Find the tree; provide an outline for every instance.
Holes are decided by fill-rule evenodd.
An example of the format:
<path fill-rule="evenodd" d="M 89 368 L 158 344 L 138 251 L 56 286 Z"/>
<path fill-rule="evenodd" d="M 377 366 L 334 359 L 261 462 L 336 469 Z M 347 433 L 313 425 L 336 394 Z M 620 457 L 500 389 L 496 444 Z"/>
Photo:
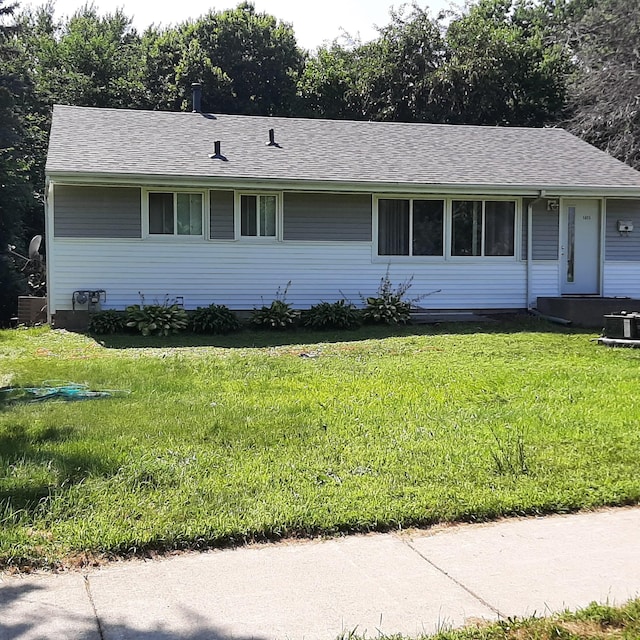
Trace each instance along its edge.
<path fill-rule="evenodd" d="M 335 41 L 330 46 L 320 48 L 307 64 L 299 85 L 299 91 L 304 107 L 309 113 L 317 116 L 362 119 L 408 121 L 438 121 L 440 107 L 434 99 L 433 86 L 435 75 L 444 58 L 444 44 L 440 22 L 414 4 L 397 11 L 391 11 L 391 24 L 379 29 L 379 36 L 369 43 L 351 42 L 349 47 Z"/>
<path fill-rule="evenodd" d="M 358 58 L 360 49 L 347 48 L 335 41 L 331 44 L 321 47 L 308 60 L 298 82 L 298 90 L 300 115 L 337 119 L 347 119 L 358 120 L 366 117 L 358 79 Z"/>
<path fill-rule="evenodd" d="M 582 8 L 574 22 L 568 24 L 570 45 L 577 64 L 570 88 L 569 104 L 573 113 L 567 123 L 569 130 L 589 142 L 636 168 L 640 169 L 640 7 L 636 0 L 600 0 Z"/>
<path fill-rule="evenodd" d="M 25 283 L 20 271 L 16 268 L 7 251 L 7 246 L 15 244 L 21 249 L 23 232 L 22 217 L 31 204 L 31 194 L 26 163 L 20 149 L 22 141 L 22 127 L 14 96 L 18 96 L 27 90 L 30 81 L 19 72 L 18 53 L 12 41 L 17 29 L 16 25 L 11 23 L 7 24 L 7 19 L 13 16 L 15 5 L 6 5 L 4 0 L 0 0 L 0 325 L 5 324 L 16 311 L 17 297 L 23 290 Z"/>
<path fill-rule="evenodd" d="M 443 30 L 438 19 L 432 19 L 427 12 L 414 3 L 410 8 L 391 12 L 391 23 L 379 30 L 379 37 L 362 48 L 361 59 L 366 60 L 366 64 L 362 64 L 359 76 L 364 80 L 363 97 L 365 111 L 372 119 L 409 122 L 418 121 L 438 122 L 442 119 L 441 105 L 434 93 L 436 75 L 446 57 L 445 44 L 442 35 Z"/>
<path fill-rule="evenodd" d="M 445 121 L 454 123 L 535 126 L 555 121 L 562 115 L 566 97 L 566 75 L 570 67 L 566 50 L 558 43 L 549 40 L 545 23 L 552 6 L 536 5 L 530 0 L 481 0 L 468 11 L 451 22 L 446 33 L 448 60 L 441 70 L 439 94 L 448 111 Z"/>
<path fill-rule="evenodd" d="M 81 106 L 110 107 L 123 108 L 140 106 L 143 96 L 143 89 L 140 77 L 140 39 L 136 31 L 131 26 L 131 20 L 119 9 L 113 13 L 100 16 L 93 5 L 86 5 L 77 11 L 64 23 L 55 23 L 53 16 L 53 5 L 49 4 L 35 11 L 28 10 L 21 16 L 23 36 L 21 40 L 37 77 L 39 91 L 51 101 Z"/>
<path fill-rule="evenodd" d="M 200 81 L 203 85 L 202 102 L 204 110 L 229 113 L 265 115 L 290 115 L 294 108 L 297 79 L 303 68 L 304 54 L 298 47 L 292 27 L 265 13 L 257 13 L 253 5 L 245 2 L 232 10 L 209 13 L 196 21 L 183 23 L 175 29 L 150 29 L 142 36 L 143 74 L 150 104 L 162 108 L 187 109 L 191 83 Z"/>

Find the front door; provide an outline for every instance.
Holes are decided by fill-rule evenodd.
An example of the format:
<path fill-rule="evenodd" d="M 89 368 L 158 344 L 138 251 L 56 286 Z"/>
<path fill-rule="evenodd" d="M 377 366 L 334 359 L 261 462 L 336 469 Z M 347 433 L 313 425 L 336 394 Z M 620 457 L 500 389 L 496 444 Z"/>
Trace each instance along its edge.
<path fill-rule="evenodd" d="M 565 200 L 562 214 L 562 245 L 561 260 L 562 293 L 577 295 L 596 295 L 600 293 L 600 238 L 601 234 L 600 215 L 600 205 L 598 200 Z"/>

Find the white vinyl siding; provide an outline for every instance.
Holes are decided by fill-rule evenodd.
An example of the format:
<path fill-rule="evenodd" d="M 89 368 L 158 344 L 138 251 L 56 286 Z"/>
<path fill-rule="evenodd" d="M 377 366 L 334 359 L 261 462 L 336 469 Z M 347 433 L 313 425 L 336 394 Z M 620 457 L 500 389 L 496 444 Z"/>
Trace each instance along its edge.
<path fill-rule="evenodd" d="M 609 261 L 604 263 L 603 284 L 602 296 L 606 297 L 623 297 L 640 298 L 640 264 L 635 261 Z M 620 305 L 624 310 L 624 300 L 620 300 Z"/>
<path fill-rule="evenodd" d="M 149 300 L 183 296 L 186 309 L 191 309 L 214 302 L 227 305 L 234 309 L 250 309 L 270 299 L 291 280 L 286 300 L 299 308 L 306 308 L 320 301 L 335 301 L 345 296 L 359 305 L 361 296 L 374 294 L 389 265 L 383 261 L 372 261 L 371 243 L 338 242 L 230 243 L 193 242 L 173 244 L 169 253 L 162 239 L 149 238 L 146 242 L 126 241 L 92 241 L 57 240 L 53 246 L 54 269 L 52 311 L 70 309 L 72 291 L 79 289 L 106 289 L 108 307 L 121 308 L 139 302 L 139 291 Z M 441 290 L 423 299 L 421 305 L 436 309 L 524 308 L 526 293 L 526 264 L 518 262 L 505 267 L 500 261 L 439 261 L 430 263 L 427 268 L 417 259 L 401 264 L 392 264 L 388 272 L 394 284 L 413 277 L 410 297 Z"/>

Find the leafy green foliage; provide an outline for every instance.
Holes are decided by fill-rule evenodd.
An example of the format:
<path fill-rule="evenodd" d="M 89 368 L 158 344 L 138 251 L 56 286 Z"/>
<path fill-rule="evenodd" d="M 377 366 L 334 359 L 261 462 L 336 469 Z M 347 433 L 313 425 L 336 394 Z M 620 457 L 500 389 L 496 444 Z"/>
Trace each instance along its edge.
<path fill-rule="evenodd" d="M 28 152 L 25 148 L 28 135 L 27 114 L 23 106 L 32 89 L 32 78 L 21 56 L 20 48 L 16 46 L 15 40 L 19 33 L 18 25 L 10 23 L 16 5 L 6 4 L 4 0 L 0 0 L 0 326 L 4 326 L 17 310 L 17 296 L 26 293 L 27 283 L 21 270 L 24 264 L 16 264 L 6 253 L 7 244 L 15 245 L 18 251 L 24 254 L 28 241 L 28 227 L 26 223 L 35 204 L 34 195 L 29 181 L 31 164 Z"/>
<path fill-rule="evenodd" d="M 190 328 L 196 333 L 226 334 L 237 330 L 241 328 L 241 324 L 234 312 L 224 305 L 212 304 L 207 307 L 200 307 L 192 313 L 189 322 Z"/>
<path fill-rule="evenodd" d="M 297 75 L 301 72 L 304 58 L 296 43 L 292 27 L 265 13 L 258 13 L 252 4 L 242 3 L 236 8 L 218 12 L 211 11 L 199 19 L 168 29 L 149 29 L 142 38 L 143 63 L 142 73 L 152 106 L 177 110 L 190 109 L 190 87 L 193 82 L 202 82 L 202 107 L 204 111 L 266 115 L 290 115 L 295 100 Z"/>
<path fill-rule="evenodd" d="M 301 321 L 304 326 L 316 329 L 352 329 L 360 325 L 362 321 L 362 314 L 354 305 L 344 300 L 340 300 L 333 303 L 324 302 L 314 305 L 309 309 L 302 312 L 301 317 Z"/>
<path fill-rule="evenodd" d="M 179 332 L 185 329 L 188 325 L 188 317 L 186 311 L 176 304 L 152 304 L 150 305 L 132 305 L 126 308 L 126 326 L 135 329 L 144 336 L 157 335 L 161 335 L 165 336 Z"/>
<path fill-rule="evenodd" d="M 472 124 L 539 126 L 562 117 L 566 94 L 566 82 L 569 69 L 569 52 L 549 38 L 540 15 L 546 8 L 526 0 L 481 0 L 465 13 L 451 22 L 446 31 L 447 60 L 439 71 L 439 81 L 436 92 L 446 109 L 445 122 Z"/>
<path fill-rule="evenodd" d="M 366 306 L 363 312 L 363 317 L 367 322 L 388 324 L 390 325 L 410 323 L 411 301 L 406 300 L 406 295 L 412 283 L 412 278 L 394 287 L 390 277 L 388 269 L 386 273 L 381 279 L 376 295 L 364 298 Z"/>
<path fill-rule="evenodd" d="M 251 324 L 257 327 L 264 328 L 281 330 L 295 326 L 299 318 L 299 311 L 292 309 L 291 305 L 284 300 L 280 299 L 276 299 L 268 306 L 264 305 L 258 309 L 254 309 L 251 314 L 250 319 Z"/>
<path fill-rule="evenodd" d="M 127 324 L 124 313 L 114 310 L 110 309 L 98 312 L 91 315 L 89 323 L 89 329 L 90 333 L 98 335 L 106 335 L 118 333 L 124 330 Z"/>

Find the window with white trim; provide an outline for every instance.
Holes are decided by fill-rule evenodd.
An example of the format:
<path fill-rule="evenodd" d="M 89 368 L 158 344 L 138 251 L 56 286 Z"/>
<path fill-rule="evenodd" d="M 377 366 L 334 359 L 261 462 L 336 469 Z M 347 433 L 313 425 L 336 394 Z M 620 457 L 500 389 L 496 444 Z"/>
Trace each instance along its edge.
<path fill-rule="evenodd" d="M 203 236 L 203 194 L 186 192 L 165 192 L 156 191 L 148 193 L 148 230 L 151 235 Z"/>
<path fill-rule="evenodd" d="M 512 201 L 466 200 L 452 200 L 451 256 L 508 256 L 513 257 L 515 253 L 515 219 L 516 203 Z"/>
<path fill-rule="evenodd" d="M 269 194 L 242 194 L 240 197 L 240 237 L 261 237 L 274 238 L 278 235 L 277 231 L 278 227 L 278 199 L 277 195 Z"/>
<path fill-rule="evenodd" d="M 404 199 L 385 199 L 378 199 L 378 254 L 388 256 L 444 256 L 444 200 Z"/>

